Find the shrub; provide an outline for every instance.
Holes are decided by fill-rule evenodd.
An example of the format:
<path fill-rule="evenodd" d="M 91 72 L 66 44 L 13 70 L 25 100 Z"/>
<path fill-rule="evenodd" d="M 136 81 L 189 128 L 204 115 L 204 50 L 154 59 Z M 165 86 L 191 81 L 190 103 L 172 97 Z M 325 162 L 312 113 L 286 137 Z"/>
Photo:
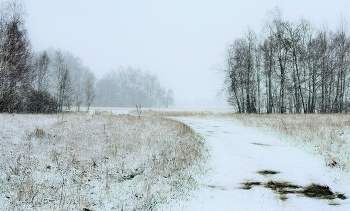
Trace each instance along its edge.
<path fill-rule="evenodd" d="M 57 100 L 53 97 L 46 91 L 31 90 L 29 93 L 26 111 L 30 113 L 52 113 L 57 112 L 58 106 Z"/>

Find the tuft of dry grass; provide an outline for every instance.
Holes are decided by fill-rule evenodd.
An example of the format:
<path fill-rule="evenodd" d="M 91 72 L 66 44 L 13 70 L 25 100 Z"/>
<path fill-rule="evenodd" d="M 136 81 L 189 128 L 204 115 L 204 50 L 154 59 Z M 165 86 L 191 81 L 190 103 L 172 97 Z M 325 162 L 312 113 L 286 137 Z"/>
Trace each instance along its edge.
<path fill-rule="evenodd" d="M 158 116 L 143 117 L 139 118 L 131 115 L 112 115 L 108 114 L 88 115 L 81 113 L 65 114 L 63 120 L 54 115 L 0 115 L 0 158 L 1 162 L 0 171 L 0 203 L 5 210 L 109 210 L 156 210 L 157 204 L 166 203 L 173 199 L 186 197 L 189 190 L 197 188 L 196 178 L 200 173 L 207 155 L 204 142 L 201 137 L 185 124 Z"/>
<path fill-rule="evenodd" d="M 268 114 L 270 115 L 262 114 L 225 114 L 224 116 L 232 117 L 241 121 L 244 125 L 256 127 L 263 130 L 274 131 L 282 134 L 297 145 L 302 145 L 315 154 L 321 155 L 325 158 L 326 164 L 331 167 L 338 167 L 346 171 L 350 172 L 350 115 L 340 114 L 310 114 L 306 115 L 298 114 L 289 114 L 285 115 L 277 114 Z"/>

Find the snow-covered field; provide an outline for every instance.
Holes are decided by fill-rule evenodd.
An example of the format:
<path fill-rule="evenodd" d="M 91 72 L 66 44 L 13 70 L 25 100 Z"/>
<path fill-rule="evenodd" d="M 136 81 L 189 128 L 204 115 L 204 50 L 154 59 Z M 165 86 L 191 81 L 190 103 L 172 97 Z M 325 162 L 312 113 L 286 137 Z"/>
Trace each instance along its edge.
<path fill-rule="evenodd" d="M 16 115 L 0 114 L 0 164 L 0 203 L 2 210 L 84 210 L 170 210 L 350 210 L 350 175 L 346 162 L 350 151 L 347 147 L 347 117 L 344 117 L 341 124 L 331 116 L 323 117 L 314 116 L 309 122 L 292 116 L 290 120 L 276 120 L 277 116 L 238 116 L 226 114 L 229 109 L 160 109 L 156 110 L 144 109 L 139 119 L 133 109 L 101 108 L 92 108 L 90 114 L 69 114 L 60 119 L 55 115 Z M 322 117 L 331 122 L 330 126 L 311 124 Z M 299 126 L 305 124 L 305 130 L 295 131 Z M 173 116 L 168 119 L 161 116 Z M 327 127 L 333 130 L 328 132 Z M 318 141 L 323 136 L 324 140 Z"/>
<path fill-rule="evenodd" d="M 188 201 L 177 201 L 160 209 L 167 210 L 350 210 L 350 174 L 341 170 L 340 168 L 328 166 L 323 157 L 312 154 L 305 148 L 293 145 L 290 141 L 279 136 L 268 135 L 259 131 L 248 128 L 232 118 L 218 117 L 185 117 L 177 119 L 187 124 L 204 136 L 209 146 L 211 156 L 210 163 L 212 170 L 201 182 L 201 189 L 192 193 L 193 197 Z"/>
<path fill-rule="evenodd" d="M 151 210 L 159 203 L 166 203 L 173 198 L 185 198 L 189 190 L 197 187 L 194 171 L 200 173 L 205 153 L 203 140 L 188 127 L 182 123 L 160 117 L 138 117 L 130 115 L 112 115 L 107 112 L 106 114 L 94 115 L 83 113 L 73 113 L 62 116 L 52 115 L 0 114 L 0 210 L 147 210 Z"/>

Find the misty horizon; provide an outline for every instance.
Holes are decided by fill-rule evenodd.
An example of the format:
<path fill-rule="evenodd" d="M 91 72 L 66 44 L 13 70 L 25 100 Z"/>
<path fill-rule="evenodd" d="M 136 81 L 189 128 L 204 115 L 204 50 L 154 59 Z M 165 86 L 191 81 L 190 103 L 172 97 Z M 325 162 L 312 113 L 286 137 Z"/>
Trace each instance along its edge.
<path fill-rule="evenodd" d="M 223 76 L 215 69 L 224 63 L 224 52 L 227 47 L 235 38 L 243 36 L 248 26 L 258 33 L 268 12 L 276 6 L 281 8 L 286 20 L 294 21 L 303 17 L 309 20 L 317 26 L 326 23 L 331 30 L 338 24 L 341 16 L 349 21 L 349 14 L 346 9 L 350 7 L 349 1 L 337 1 L 337 3 L 331 3 L 315 1 L 265 1 L 230 2 L 226 1 L 204 2 L 193 1 L 180 3 L 176 2 L 106 2 L 102 3 L 81 1 L 36 1 L 30 0 L 25 2 L 27 13 L 26 24 L 31 42 L 35 51 L 41 51 L 50 47 L 59 48 L 65 51 L 69 51 L 81 58 L 84 64 L 88 66 L 97 78 L 102 78 L 104 74 L 120 66 L 138 68 L 158 75 L 161 85 L 174 89 L 174 99 L 181 101 L 190 101 L 198 99 L 215 99 L 217 92 L 222 88 Z"/>

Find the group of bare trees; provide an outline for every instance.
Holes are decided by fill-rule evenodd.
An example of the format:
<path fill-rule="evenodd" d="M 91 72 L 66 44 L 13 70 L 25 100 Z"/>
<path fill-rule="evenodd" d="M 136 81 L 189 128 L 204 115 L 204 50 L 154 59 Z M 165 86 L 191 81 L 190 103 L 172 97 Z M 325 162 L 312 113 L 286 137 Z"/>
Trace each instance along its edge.
<path fill-rule="evenodd" d="M 113 70 L 97 82 L 96 87 L 96 99 L 94 102 L 94 106 L 125 107 L 133 107 L 137 104 L 140 104 L 144 107 L 167 107 L 173 103 L 173 92 L 169 89 L 167 90 L 161 86 L 156 75 L 141 71 L 130 67 L 126 68 L 120 67 L 117 72 Z"/>
<path fill-rule="evenodd" d="M 60 112 L 65 107 L 69 108 L 74 105 L 79 110 L 82 103 L 88 107 L 91 105 L 94 95 L 94 91 L 95 77 L 88 68 L 84 67 L 80 59 L 70 54 L 57 50 L 50 49 L 40 53 L 33 53 L 25 26 L 25 14 L 23 4 L 16 1 L 1 2 L 0 9 L 0 112 Z"/>
<path fill-rule="evenodd" d="M 74 106 L 78 112 L 83 104 L 89 110 L 95 95 L 94 87 L 96 80 L 95 75 L 88 69 L 90 68 L 84 66 L 80 58 L 74 56 L 70 53 L 59 50 L 49 49 L 40 53 L 39 53 L 34 56 L 33 75 L 33 87 L 37 92 L 49 94 L 54 98 L 57 111 L 60 112 L 65 108 L 69 109 Z M 34 102 L 39 103 L 39 99 Z"/>
<path fill-rule="evenodd" d="M 80 59 L 67 52 L 55 49 L 50 49 L 37 53 L 33 53 L 25 26 L 25 13 L 23 4 L 15 0 L 10 0 L 1 3 L 0 8 L 0 112 L 21 112 L 40 113 L 61 112 L 65 109 L 70 109 L 74 106 L 78 112 L 82 106 L 86 106 L 87 111 L 92 104 L 96 95 L 95 105 L 100 106 L 109 106 L 132 107 L 136 104 L 141 104 L 146 107 L 166 107 L 173 103 L 172 91 L 161 87 L 156 76 L 129 68 L 125 69 L 121 67 L 117 72 L 113 71 L 97 82 L 96 78 L 89 68 L 85 67 Z M 95 92 L 97 83 L 97 95 Z"/>
<path fill-rule="evenodd" d="M 237 39 L 227 47 L 224 70 L 225 76 L 224 89 L 228 96 L 228 102 L 237 109 L 239 113 L 316 113 L 348 113 L 350 109 L 350 70 L 350 36 L 347 22 L 342 20 L 335 31 L 330 30 L 325 26 L 318 28 L 314 27 L 308 20 L 301 19 L 297 22 L 291 22 L 283 20 L 282 13 L 278 7 L 270 12 L 260 35 L 255 34 L 251 29 L 247 30 L 244 37 Z"/>

